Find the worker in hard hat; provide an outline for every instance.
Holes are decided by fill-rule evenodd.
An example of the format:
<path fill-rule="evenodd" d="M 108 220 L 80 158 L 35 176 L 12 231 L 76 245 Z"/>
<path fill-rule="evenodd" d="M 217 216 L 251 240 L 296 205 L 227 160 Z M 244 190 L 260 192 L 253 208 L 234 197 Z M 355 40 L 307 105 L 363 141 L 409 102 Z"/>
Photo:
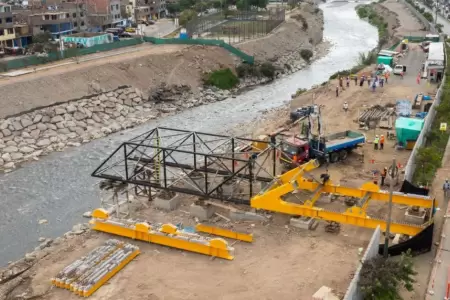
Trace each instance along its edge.
<path fill-rule="evenodd" d="M 374 141 L 373 140 L 374 146 L 374 150 L 378 150 L 379 141 L 379 137 L 380 136 L 376 135 Z"/>
<path fill-rule="evenodd" d="M 348 109 L 348 103 L 346 102 L 344 102 L 343 107 L 344 112 L 347 113 Z"/>
<path fill-rule="evenodd" d="M 380 138 L 379 142 L 380 150 L 383 150 L 384 149 L 384 145 L 385 139 L 384 135 L 381 135 Z"/>
<path fill-rule="evenodd" d="M 446 178 L 444 183 L 443 186 L 444 196 L 446 201 L 448 200 L 450 193 L 450 184 L 448 178 Z"/>

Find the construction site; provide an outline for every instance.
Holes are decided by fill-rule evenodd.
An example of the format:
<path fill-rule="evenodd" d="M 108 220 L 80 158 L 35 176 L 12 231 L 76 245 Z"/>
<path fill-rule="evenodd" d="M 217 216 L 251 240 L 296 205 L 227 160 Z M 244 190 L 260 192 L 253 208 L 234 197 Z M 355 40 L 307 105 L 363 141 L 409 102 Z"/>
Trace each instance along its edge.
<path fill-rule="evenodd" d="M 63 237 L 53 240 L 43 239 L 41 247 L 21 260 L 11 264 L 1 274 L 0 299 L 77 299 L 81 297 L 96 299 L 252 299 L 256 297 L 291 299 L 309 299 L 319 291 L 315 299 L 342 299 L 375 229 L 386 231 L 390 184 L 394 187 L 390 243 L 394 245 L 413 239 L 431 225 L 437 201 L 432 197 L 398 192 L 403 182 L 403 170 L 411 152 L 408 144 L 399 145 L 395 123 L 404 113 L 401 100 L 409 100 L 411 104 L 410 115 L 426 111 L 433 98 L 436 87 L 425 83 L 417 84 L 413 74 L 402 79 L 393 76 L 385 86 L 375 91 L 352 82 L 335 96 L 336 80 L 294 98 L 290 104 L 291 108 L 274 111 L 258 129 L 258 122 L 246 125 L 253 134 L 237 136 L 208 132 L 193 131 L 183 128 L 156 127 L 130 139 L 111 151 L 109 158 L 97 163 L 92 175 L 101 191 L 98 207 L 88 214 L 90 223 L 77 225 Z M 374 139 L 382 135 L 386 138 L 383 147 L 373 144 Z M 428 95 L 431 100 L 417 101 L 419 95 Z M 418 49 L 411 47 L 411 55 L 418 55 Z M 384 168 L 389 169 L 384 180 L 381 175 Z M 359 73 L 358 78 L 371 71 L 367 69 Z M 394 157 L 397 164 L 391 166 Z"/>

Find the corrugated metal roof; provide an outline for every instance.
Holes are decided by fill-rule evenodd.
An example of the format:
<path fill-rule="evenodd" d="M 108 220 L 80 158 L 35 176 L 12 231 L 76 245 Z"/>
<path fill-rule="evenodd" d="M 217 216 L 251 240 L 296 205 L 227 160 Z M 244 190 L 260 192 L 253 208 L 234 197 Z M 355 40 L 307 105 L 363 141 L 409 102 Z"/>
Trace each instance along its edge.
<path fill-rule="evenodd" d="M 431 61 L 443 61 L 444 59 L 444 46 L 443 42 L 437 42 L 435 43 L 430 43 L 429 47 L 428 60 Z"/>

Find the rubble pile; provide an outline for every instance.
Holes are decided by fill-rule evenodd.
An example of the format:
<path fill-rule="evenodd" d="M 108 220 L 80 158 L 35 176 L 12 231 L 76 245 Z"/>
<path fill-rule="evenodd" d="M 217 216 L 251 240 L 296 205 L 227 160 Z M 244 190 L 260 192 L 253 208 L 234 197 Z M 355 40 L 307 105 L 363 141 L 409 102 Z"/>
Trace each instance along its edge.
<path fill-rule="evenodd" d="M 365 110 L 359 115 L 358 122 L 361 127 L 364 127 L 375 128 L 373 127 L 379 125 L 380 121 L 387 121 L 390 117 L 394 115 L 394 109 L 378 105 L 375 105 Z"/>
<path fill-rule="evenodd" d="M 37 160 L 39 156 L 55 151 L 61 151 L 67 147 L 77 147 L 92 140 L 97 139 L 118 131 L 138 125 L 155 118 L 196 106 L 224 100 L 231 96 L 230 92 L 225 90 L 205 89 L 195 94 L 186 85 L 172 85 L 168 86 L 164 84 L 149 92 L 150 96 L 146 97 L 140 90 L 129 86 L 121 87 L 112 91 L 104 92 L 76 100 L 32 111 L 21 115 L 0 120 L 0 168 L 9 173 L 15 168 L 17 163 L 29 160 Z"/>

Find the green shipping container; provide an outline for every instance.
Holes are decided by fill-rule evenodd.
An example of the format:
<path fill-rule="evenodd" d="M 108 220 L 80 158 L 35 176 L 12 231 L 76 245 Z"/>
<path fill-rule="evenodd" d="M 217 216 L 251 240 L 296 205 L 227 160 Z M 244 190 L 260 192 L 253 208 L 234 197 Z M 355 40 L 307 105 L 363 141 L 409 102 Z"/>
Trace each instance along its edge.
<path fill-rule="evenodd" d="M 391 66 L 393 65 L 393 59 L 392 57 L 382 56 L 378 56 L 377 60 L 377 64 L 383 64 Z"/>
<path fill-rule="evenodd" d="M 419 136 L 424 124 L 424 119 L 419 119 L 407 118 L 401 117 L 396 120 L 395 125 L 396 133 L 398 142 L 405 147 L 408 141 L 416 141 Z"/>

